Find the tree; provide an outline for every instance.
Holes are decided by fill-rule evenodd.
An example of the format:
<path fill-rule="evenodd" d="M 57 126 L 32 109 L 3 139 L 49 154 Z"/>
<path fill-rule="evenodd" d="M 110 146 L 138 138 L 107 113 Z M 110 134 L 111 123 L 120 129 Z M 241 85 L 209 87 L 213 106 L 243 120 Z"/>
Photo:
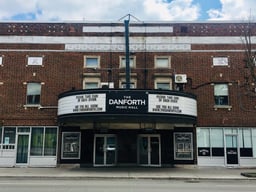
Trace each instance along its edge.
<path fill-rule="evenodd" d="M 246 26 L 242 27 L 244 28 L 242 32 L 243 32 L 243 36 L 242 38 L 245 48 L 245 60 L 244 58 L 245 66 L 244 68 L 245 70 L 244 76 L 245 80 L 245 87 L 247 90 L 255 93 L 256 89 L 255 90 L 256 80 L 256 51 L 254 51 L 254 48 L 252 42 L 253 29 L 253 25 L 250 21 Z"/>

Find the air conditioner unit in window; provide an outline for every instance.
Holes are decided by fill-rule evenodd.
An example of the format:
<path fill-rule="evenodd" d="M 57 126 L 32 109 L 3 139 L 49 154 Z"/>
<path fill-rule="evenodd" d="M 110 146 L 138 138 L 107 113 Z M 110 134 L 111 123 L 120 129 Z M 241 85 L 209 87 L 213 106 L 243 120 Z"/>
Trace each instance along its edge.
<path fill-rule="evenodd" d="M 114 88 L 114 83 L 112 82 L 101 82 L 100 86 L 101 84 L 101 88 L 106 89 L 110 88 Z"/>
<path fill-rule="evenodd" d="M 185 74 L 176 74 L 175 77 L 175 83 L 187 83 L 187 75 Z"/>

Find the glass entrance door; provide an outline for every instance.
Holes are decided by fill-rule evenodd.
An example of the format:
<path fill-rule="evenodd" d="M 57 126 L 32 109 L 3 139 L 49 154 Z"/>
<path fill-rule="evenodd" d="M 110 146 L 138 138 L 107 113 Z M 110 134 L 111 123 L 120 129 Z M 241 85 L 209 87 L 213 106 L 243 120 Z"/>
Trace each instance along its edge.
<path fill-rule="evenodd" d="M 95 135 L 94 144 L 94 166 L 112 166 L 116 164 L 116 136 L 114 135 Z"/>
<path fill-rule="evenodd" d="M 226 144 L 226 164 L 229 165 L 237 165 L 239 163 L 238 158 L 238 148 L 237 135 L 227 135 L 225 136 Z"/>
<path fill-rule="evenodd" d="M 28 157 L 29 141 L 29 135 L 25 135 L 21 134 L 23 135 L 18 135 L 17 147 L 16 162 L 18 164 L 27 164 L 28 162 Z"/>
<path fill-rule="evenodd" d="M 161 162 L 161 155 L 160 136 L 158 135 L 140 135 L 138 138 L 138 162 L 140 165 L 149 166 L 160 166 Z"/>

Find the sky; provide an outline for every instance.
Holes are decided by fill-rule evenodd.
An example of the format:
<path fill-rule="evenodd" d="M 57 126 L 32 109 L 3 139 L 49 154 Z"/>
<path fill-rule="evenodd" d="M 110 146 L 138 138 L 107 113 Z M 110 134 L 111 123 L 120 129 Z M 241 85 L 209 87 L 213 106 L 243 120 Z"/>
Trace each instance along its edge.
<path fill-rule="evenodd" d="M 117 21 L 129 14 L 132 16 L 131 19 L 142 21 L 188 21 L 227 20 L 254 20 L 256 17 L 256 0 L 0 0 L 0 21 Z"/>

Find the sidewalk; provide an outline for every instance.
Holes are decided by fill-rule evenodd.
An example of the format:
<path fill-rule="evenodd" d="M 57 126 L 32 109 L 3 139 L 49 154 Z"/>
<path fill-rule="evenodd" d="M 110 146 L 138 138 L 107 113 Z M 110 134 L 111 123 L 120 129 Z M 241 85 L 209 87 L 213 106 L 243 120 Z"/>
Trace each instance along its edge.
<path fill-rule="evenodd" d="M 0 179 L 9 178 L 44 179 L 108 179 L 152 179 L 195 180 L 256 180 L 256 177 L 245 177 L 240 174 L 246 172 L 256 172 L 256 169 L 233 168 L 215 167 L 196 167 L 180 167 L 170 168 L 130 167 L 98 168 L 91 168 L 69 167 L 47 168 L 0 168 Z"/>

